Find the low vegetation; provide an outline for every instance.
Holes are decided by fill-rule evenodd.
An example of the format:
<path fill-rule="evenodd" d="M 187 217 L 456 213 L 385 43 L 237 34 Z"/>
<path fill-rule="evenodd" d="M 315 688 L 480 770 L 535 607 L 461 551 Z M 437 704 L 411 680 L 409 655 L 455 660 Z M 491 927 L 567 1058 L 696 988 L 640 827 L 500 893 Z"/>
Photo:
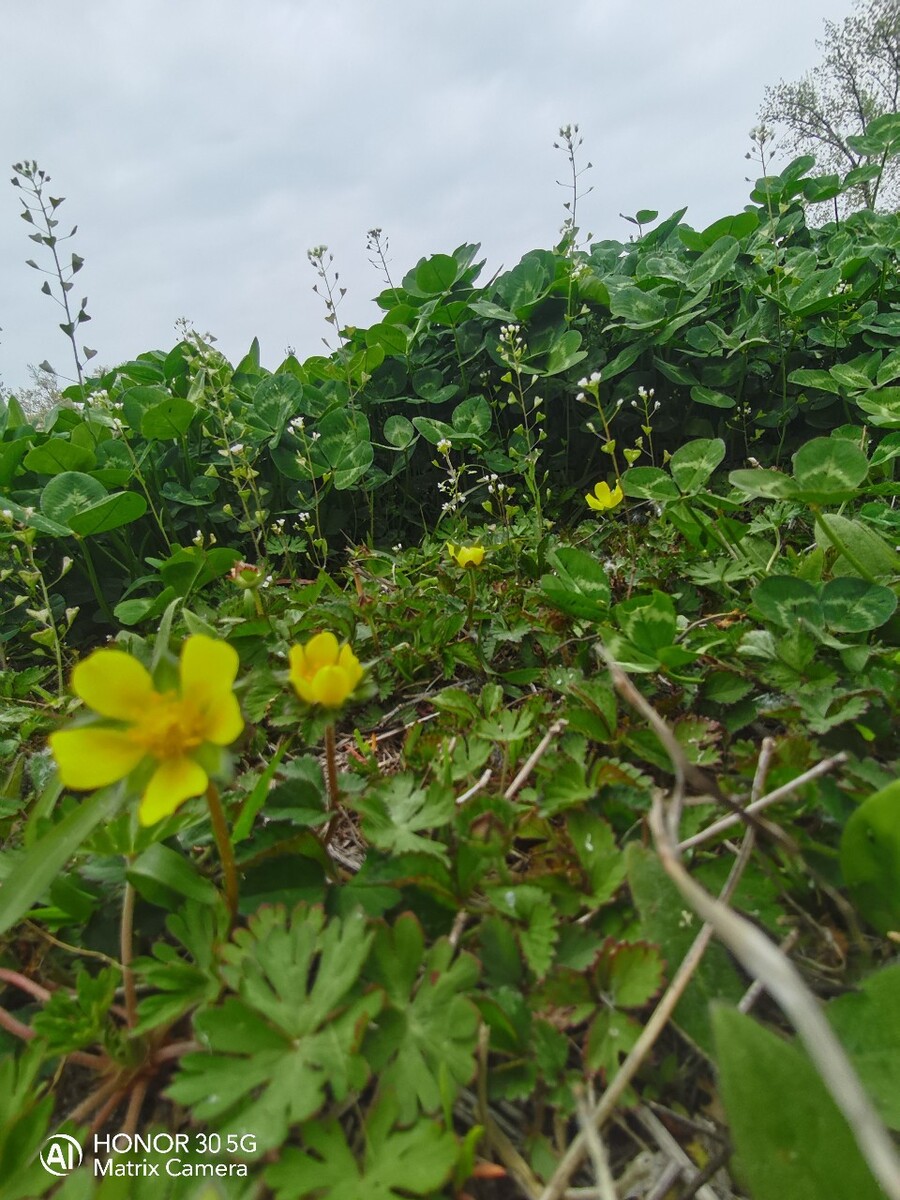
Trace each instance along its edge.
<path fill-rule="evenodd" d="M 309 252 L 336 342 L 329 354 L 263 369 L 257 342 L 235 366 L 187 325 L 173 350 L 149 352 L 68 388 L 44 415 L 29 417 L 13 395 L 0 404 L 0 1172 L 4 1197 L 328 1200 L 697 1196 L 896 1198 L 900 1079 L 900 783 L 897 772 L 900 540 L 895 463 L 900 453 L 900 215 L 868 210 L 810 225 L 806 206 L 838 198 L 857 178 L 819 177 L 807 156 L 757 180 L 746 208 L 697 231 L 678 213 L 637 212 L 630 241 L 580 242 L 574 189 L 560 243 L 483 282 L 476 244 L 428 257 L 394 283 L 377 229 L 369 244 L 385 272 L 380 321 L 366 329 L 343 327 L 327 248 Z M 886 163 L 900 153 L 900 116 L 873 121 L 866 135 Z M 577 190 L 577 127 L 560 131 Z M 61 1133 L 85 1148 L 83 1165 L 60 1159 Z M 86 361 L 74 338 L 85 304 L 64 323 L 80 372 Z M 52 224 L 35 239 L 56 253 Z"/>

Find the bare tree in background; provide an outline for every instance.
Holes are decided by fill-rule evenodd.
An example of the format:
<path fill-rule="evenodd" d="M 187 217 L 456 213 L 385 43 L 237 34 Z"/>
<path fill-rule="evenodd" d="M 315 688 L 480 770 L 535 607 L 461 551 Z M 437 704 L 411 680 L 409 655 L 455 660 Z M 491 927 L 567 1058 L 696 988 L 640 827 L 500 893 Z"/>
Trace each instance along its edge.
<path fill-rule="evenodd" d="M 900 95 L 900 0 L 856 0 L 855 11 L 840 23 L 824 21 L 825 35 L 815 43 L 825 53 L 821 65 L 795 83 L 780 82 L 767 90 L 758 116 L 762 124 L 778 127 L 780 148 L 792 154 L 814 153 L 820 170 L 835 173 L 854 185 L 839 199 L 844 212 L 863 208 L 896 210 L 900 196 L 900 158 L 885 162 L 886 156 L 868 143 L 866 128 L 877 117 L 897 112 Z"/>

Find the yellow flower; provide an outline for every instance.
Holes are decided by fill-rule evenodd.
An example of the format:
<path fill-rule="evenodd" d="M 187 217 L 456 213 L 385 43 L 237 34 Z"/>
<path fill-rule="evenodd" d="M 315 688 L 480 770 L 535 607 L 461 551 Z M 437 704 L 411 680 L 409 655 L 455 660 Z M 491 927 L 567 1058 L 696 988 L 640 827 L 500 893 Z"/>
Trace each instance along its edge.
<path fill-rule="evenodd" d="M 300 699 L 307 703 L 335 709 L 341 707 L 357 687 L 364 673 L 364 669 L 348 644 L 339 645 L 334 634 L 329 631 L 314 635 L 304 646 L 296 645 L 290 648 L 290 679 Z"/>
<path fill-rule="evenodd" d="M 457 565 L 462 568 L 473 568 L 478 567 L 482 564 L 485 554 L 485 548 L 479 545 L 467 546 L 456 546 L 448 541 L 447 550 L 450 556 Z"/>
<path fill-rule="evenodd" d="M 605 480 L 596 484 L 592 493 L 586 494 L 585 498 L 590 508 L 596 512 L 608 511 L 614 508 L 624 500 L 624 494 L 619 483 L 611 490 Z"/>
<path fill-rule="evenodd" d="M 71 689 L 105 721 L 56 732 L 48 738 L 64 786 L 77 790 L 94 790 L 127 777 L 143 761 L 151 759 L 157 763 L 139 803 L 139 823 L 148 826 L 173 813 L 184 801 L 207 791 L 209 755 L 204 746 L 226 747 L 240 735 L 245 724 L 232 689 L 240 661 L 232 646 L 201 634 L 186 638 L 180 656 L 178 689 L 159 693 L 148 671 L 139 661 L 124 651 L 112 648 L 96 650 L 74 668 Z"/>

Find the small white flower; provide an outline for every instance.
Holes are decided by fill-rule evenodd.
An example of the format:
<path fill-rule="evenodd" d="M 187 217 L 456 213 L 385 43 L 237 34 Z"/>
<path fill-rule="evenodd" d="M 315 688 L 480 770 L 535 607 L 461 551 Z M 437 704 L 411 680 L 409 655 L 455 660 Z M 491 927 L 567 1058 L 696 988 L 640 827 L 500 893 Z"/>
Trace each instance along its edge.
<path fill-rule="evenodd" d="M 310 513 L 307 511 L 302 511 L 298 513 L 298 519 L 301 524 L 307 524 L 310 520 Z"/>
<path fill-rule="evenodd" d="M 236 455 L 241 453 L 244 449 L 244 444 L 239 441 L 232 444 L 229 448 L 230 453 Z"/>
<path fill-rule="evenodd" d="M 314 442 L 318 441 L 321 437 L 321 435 L 318 431 L 314 431 L 311 435 L 311 441 Z"/>
<path fill-rule="evenodd" d="M 602 377 L 600 370 L 596 370 L 591 373 L 590 380 L 591 383 L 599 383 Z"/>
<path fill-rule="evenodd" d="M 451 451 L 451 442 L 445 438 L 441 438 L 437 444 L 437 449 L 439 453 L 446 456 Z"/>

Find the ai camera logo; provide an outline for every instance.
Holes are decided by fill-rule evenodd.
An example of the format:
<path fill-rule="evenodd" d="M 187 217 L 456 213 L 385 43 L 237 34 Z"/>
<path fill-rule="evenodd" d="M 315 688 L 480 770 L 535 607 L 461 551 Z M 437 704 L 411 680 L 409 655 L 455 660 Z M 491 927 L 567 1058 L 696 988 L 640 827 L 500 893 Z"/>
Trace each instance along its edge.
<path fill-rule="evenodd" d="M 83 1151 L 78 1141 L 72 1136 L 65 1134 L 56 1134 L 48 1138 L 41 1149 L 39 1157 L 42 1165 L 46 1171 L 57 1177 L 63 1177 L 81 1165 L 83 1157 Z"/>

